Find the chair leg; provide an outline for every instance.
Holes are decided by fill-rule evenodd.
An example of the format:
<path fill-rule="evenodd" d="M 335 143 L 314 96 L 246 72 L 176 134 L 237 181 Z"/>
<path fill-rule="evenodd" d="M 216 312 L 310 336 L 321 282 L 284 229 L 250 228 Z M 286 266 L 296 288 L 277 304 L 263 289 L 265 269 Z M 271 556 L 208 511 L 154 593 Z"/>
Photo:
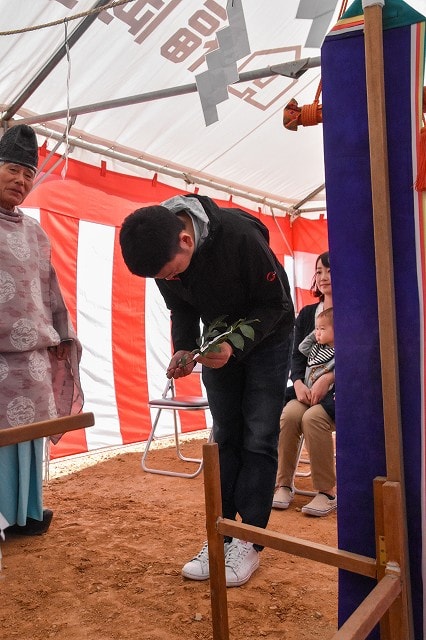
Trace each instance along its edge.
<path fill-rule="evenodd" d="M 299 489 L 295 484 L 295 477 L 309 477 L 311 474 L 310 470 L 305 472 L 298 471 L 297 468 L 300 463 L 304 463 L 309 464 L 309 460 L 302 458 L 302 453 L 305 441 L 303 433 L 300 438 L 299 446 L 297 454 L 297 462 L 295 475 L 293 479 L 293 486 L 295 494 L 310 496 L 314 496 L 318 493 L 316 491 Z"/>
<path fill-rule="evenodd" d="M 304 444 L 304 438 L 303 433 L 300 440 L 300 442 L 297 456 L 298 462 L 296 469 L 295 477 L 310 477 L 311 473 L 310 468 L 304 472 L 299 470 L 298 467 L 302 464 L 310 465 L 310 461 L 309 458 L 303 458 L 302 456 Z"/>
<path fill-rule="evenodd" d="M 162 409 L 158 409 L 157 414 L 155 419 L 142 456 L 141 463 L 142 469 L 146 472 L 161 475 L 186 478 L 195 478 L 202 472 L 204 464 L 203 459 L 195 459 L 187 458 L 180 453 L 177 420 L 175 413 L 174 411 L 174 422 L 175 444 L 178 456 L 182 460 L 186 462 L 193 462 L 198 464 L 197 469 L 191 473 L 158 469 L 147 465 L 146 461 L 155 433 L 160 417 Z"/>
<path fill-rule="evenodd" d="M 146 463 L 146 459 L 148 455 L 151 444 L 154 438 L 155 432 L 161 413 L 161 408 L 157 412 L 156 417 L 152 426 L 142 457 L 141 462 L 142 470 L 155 473 L 155 469 L 148 467 Z"/>
<path fill-rule="evenodd" d="M 179 434 L 178 427 L 178 423 L 176 413 L 176 411 L 173 411 L 174 425 L 174 429 L 175 445 L 177 454 L 180 460 L 185 462 L 202 463 L 202 458 L 193 458 L 184 456 L 181 451 L 180 446 Z"/>

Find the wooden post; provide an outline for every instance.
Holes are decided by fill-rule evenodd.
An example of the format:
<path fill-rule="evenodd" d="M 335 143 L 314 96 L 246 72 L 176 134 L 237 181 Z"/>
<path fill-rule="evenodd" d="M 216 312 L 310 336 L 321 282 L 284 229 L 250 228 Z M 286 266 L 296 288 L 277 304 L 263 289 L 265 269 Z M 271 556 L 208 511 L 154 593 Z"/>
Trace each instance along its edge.
<path fill-rule="evenodd" d="M 216 443 L 208 443 L 203 445 L 205 502 L 206 508 L 206 523 L 209 555 L 210 588 L 212 615 L 213 640 L 229 640 L 229 632 L 224 553 L 224 537 L 217 532 L 217 520 L 222 517 L 222 506 L 220 480 L 218 447 Z"/>
<path fill-rule="evenodd" d="M 383 493 L 383 486 L 386 481 L 386 477 L 375 477 L 373 484 L 374 498 L 375 520 L 376 551 L 377 573 L 377 580 L 379 581 L 384 578 L 387 560 L 387 555 L 385 529 L 384 516 Z M 391 636 L 390 622 L 388 612 L 386 612 L 380 622 L 380 634 L 381 640 L 390 640 Z"/>
<path fill-rule="evenodd" d="M 400 483 L 387 481 L 382 486 L 383 497 L 383 506 L 386 552 L 388 560 L 398 564 L 401 568 L 406 567 L 408 573 L 408 557 L 407 548 L 404 543 L 405 529 L 405 524 L 401 517 L 403 509 L 403 497 Z M 402 593 L 389 609 L 387 614 L 389 629 L 389 640 L 397 640 L 414 637 L 413 632 L 411 636 L 407 635 L 411 622 L 409 617 L 411 612 L 411 595 L 408 590 L 410 582 L 402 579 Z"/>
<path fill-rule="evenodd" d="M 400 512 L 394 514 L 398 521 L 394 523 L 402 533 L 402 543 L 405 549 L 403 554 L 404 560 L 408 560 L 408 542 L 405 501 L 403 456 L 400 409 L 394 284 L 388 165 L 384 79 L 382 8 L 379 3 L 364 7 L 366 81 L 371 173 L 372 202 L 375 250 L 380 348 L 387 479 L 401 484 L 401 495 Z M 413 640 L 413 629 L 409 565 L 405 561 L 401 569 L 406 597 L 402 603 L 405 610 L 403 617 L 407 624 L 401 637 L 405 640 Z"/>

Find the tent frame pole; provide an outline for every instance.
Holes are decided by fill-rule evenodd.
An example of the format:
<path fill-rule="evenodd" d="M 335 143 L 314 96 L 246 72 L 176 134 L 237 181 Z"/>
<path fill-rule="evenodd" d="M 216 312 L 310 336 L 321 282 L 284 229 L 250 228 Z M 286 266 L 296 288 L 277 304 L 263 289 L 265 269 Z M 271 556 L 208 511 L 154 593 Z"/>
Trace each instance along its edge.
<path fill-rule="evenodd" d="M 196 83 L 189 84 L 162 89 L 126 97 L 79 106 L 48 113 L 25 117 L 19 120 L 19 124 L 26 124 L 31 125 L 39 123 L 44 123 L 73 116 L 76 116 L 144 103 L 198 92 L 198 88 Z M 251 71 L 241 72 L 237 81 L 233 85 L 278 75 L 297 79 L 309 69 L 318 67 L 322 64 L 319 56 L 278 64 Z M 8 119 L 16 112 L 17 108 L 13 105 L 6 113 L 1 122 Z M 23 104 L 21 99 L 18 108 Z"/>
<path fill-rule="evenodd" d="M 169 176 L 185 182 L 185 189 L 189 189 L 190 185 L 198 185 L 224 192 L 230 195 L 256 203 L 262 207 L 272 207 L 287 214 L 291 213 L 293 204 L 277 195 L 252 188 L 249 192 L 244 185 L 225 180 L 221 181 L 216 177 L 206 173 L 197 171 L 145 154 L 141 155 L 129 148 L 121 147 L 106 148 L 102 145 L 83 140 L 79 136 L 79 132 L 75 131 L 69 138 L 69 144 L 71 148 L 76 147 L 107 158 L 142 168 L 148 171 Z M 37 125 L 33 127 L 37 134 L 48 137 L 57 141 L 64 142 L 64 134 Z M 322 211 L 322 208 L 312 208 L 310 212 Z M 41 184 L 41 180 L 35 183 L 34 188 Z M 314 196 L 310 194 L 309 198 Z"/>

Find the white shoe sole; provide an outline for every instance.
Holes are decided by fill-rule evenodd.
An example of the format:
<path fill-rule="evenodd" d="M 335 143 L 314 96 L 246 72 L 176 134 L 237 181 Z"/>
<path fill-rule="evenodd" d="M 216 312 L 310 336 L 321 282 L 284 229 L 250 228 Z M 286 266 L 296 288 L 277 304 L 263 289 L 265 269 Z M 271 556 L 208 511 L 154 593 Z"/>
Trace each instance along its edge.
<path fill-rule="evenodd" d="M 200 576 L 201 575 L 194 574 L 187 572 L 182 569 L 181 573 L 183 577 L 184 577 L 188 579 L 199 581 L 204 581 L 209 579 L 209 574 Z"/>
<path fill-rule="evenodd" d="M 281 510 L 285 510 L 289 508 L 290 504 L 290 501 L 289 503 L 281 502 L 275 502 L 275 500 L 272 504 L 272 508 Z"/>
<path fill-rule="evenodd" d="M 336 505 L 325 511 L 320 511 L 312 509 L 308 507 L 302 507 L 301 511 L 302 511 L 303 514 L 310 515 L 318 517 L 323 517 L 328 515 L 333 512 L 337 509 L 337 505 Z"/>

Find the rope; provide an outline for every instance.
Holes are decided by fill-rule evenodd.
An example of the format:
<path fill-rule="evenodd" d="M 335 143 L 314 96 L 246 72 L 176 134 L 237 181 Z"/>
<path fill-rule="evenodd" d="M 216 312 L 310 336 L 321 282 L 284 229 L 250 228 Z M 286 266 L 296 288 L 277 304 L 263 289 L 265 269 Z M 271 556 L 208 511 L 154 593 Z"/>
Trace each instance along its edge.
<path fill-rule="evenodd" d="M 303 105 L 301 108 L 300 119 L 300 123 L 304 126 L 310 126 L 318 124 L 322 121 L 322 109 L 318 102 L 314 102 L 313 104 Z"/>
<path fill-rule="evenodd" d="M 14 30 L 0 32 L 0 36 L 15 35 L 32 31 L 34 31 L 49 27 L 60 25 L 64 23 L 91 15 L 96 14 L 114 7 L 126 4 L 135 0 L 112 0 L 109 4 L 82 12 L 62 19 L 47 23 L 32 26 Z"/>

